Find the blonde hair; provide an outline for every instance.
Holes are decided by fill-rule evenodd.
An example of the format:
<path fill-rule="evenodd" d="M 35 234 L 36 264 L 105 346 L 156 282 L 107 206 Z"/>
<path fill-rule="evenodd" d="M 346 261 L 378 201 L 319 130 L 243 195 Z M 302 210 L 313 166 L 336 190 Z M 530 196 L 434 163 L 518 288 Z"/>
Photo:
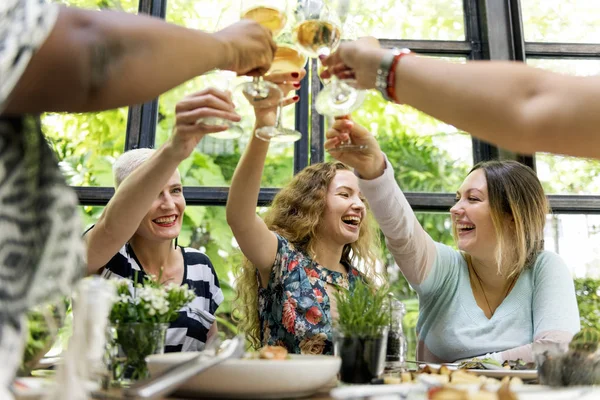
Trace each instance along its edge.
<path fill-rule="evenodd" d="M 498 273 L 509 278 L 519 274 L 523 269 L 533 265 L 539 252 L 543 250 L 544 242 L 544 228 L 546 220 L 546 214 L 550 212 L 549 204 L 539 179 L 532 169 L 518 162 L 510 160 L 501 161 L 487 161 L 476 164 L 469 173 L 479 169 L 483 170 L 486 178 L 491 218 L 497 238 L 496 253 L 495 257 L 498 264 Z M 505 226 L 505 216 L 510 216 L 513 220 L 511 225 L 512 231 L 510 235 L 506 235 Z M 456 240 L 456 228 L 454 234 Z"/>
<path fill-rule="evenodd" d="M 318 229 L 325 211 L 329 185 L 339 170 L 350 170 L 346 165 L 338 162 L 317 163 L 304 169 L 293 178 L 291 182 L 276 195 L 264 218 L 268 228 L 284 237 L 297 248 L 313 256 Z M 260 325 L 258 311 L 258 297 L 259 283 L 256 268 L 245 258 L 236 272 L 237 299 L 235 299 L 234 314 L 241 330 L 245 332 L 252 345 L 257 348 L 261 346 L 260 339 Z M 377 261 L 381 247 L 377 229 L 366 202 L 367 211 L 366 216 L 361 225 L 358 241 L 344 245 L 341 262 L 353 266 L 360 264 L 362 272 L 368 282 L 375 282 Z"/>
<path fill-rule="evenodd" d="M 156 150 L 148 148 L 141 148 L 127 151 L 119 156 L 113 165 L 113 172 L 115 189 L 119 187 L 122 182 L 137 168 L 144 162 L 152 156 Z"/>

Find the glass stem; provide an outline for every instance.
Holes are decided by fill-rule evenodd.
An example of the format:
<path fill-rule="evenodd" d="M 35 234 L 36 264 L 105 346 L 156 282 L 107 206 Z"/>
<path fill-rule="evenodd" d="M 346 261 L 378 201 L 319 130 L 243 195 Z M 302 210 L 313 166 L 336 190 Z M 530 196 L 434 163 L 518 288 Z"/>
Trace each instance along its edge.
<path fill-rule="evenodd" d="M 278 105 L 277 110 L 276 120 L 275 127 L 278 129 L 280 129 L 282 125 L 282 113 L 283 115 L 282 108 L 282 102 L 280 101 Z"/>

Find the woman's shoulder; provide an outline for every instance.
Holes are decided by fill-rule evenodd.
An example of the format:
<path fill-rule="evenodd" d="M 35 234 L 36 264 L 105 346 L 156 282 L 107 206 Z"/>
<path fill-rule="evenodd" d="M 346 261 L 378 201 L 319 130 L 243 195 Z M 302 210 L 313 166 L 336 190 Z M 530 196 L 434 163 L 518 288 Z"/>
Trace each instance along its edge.
<path fill-rule="evenodd" d="M 543 266 L 549 264 L 557 264 L 561 265 L 566 266 L 565 260 L 558 254 L 552 251 L 543 250 L 538 253 L 534 264 L 534 268 L 536 267 Z"/>
<path fill-rule="evenodd" d="M 212 265 L 209 257 L 204 253 L 198 249 L 191 247 L 181 247 L 186 255 L 186 258 L 189 264 L 203 264 Z"/>
<path fill-rule="evenodd" d="M 448 245 L 438 242 L 434 242 L 436 250 L 436 262 L 446 264 L 455 264 L 457 265 L 466 264 L 465 256 L 462 252 Z"/>
<path fill-rule="evenodd" d="M 538 253 L 535 261 L 532 267 L 534 276 L 547 275 L 558 275 L 567 274 L 570 276 L 571 273 L 566 261 L 558 254 L 551 251 L 543 250 Z"/>

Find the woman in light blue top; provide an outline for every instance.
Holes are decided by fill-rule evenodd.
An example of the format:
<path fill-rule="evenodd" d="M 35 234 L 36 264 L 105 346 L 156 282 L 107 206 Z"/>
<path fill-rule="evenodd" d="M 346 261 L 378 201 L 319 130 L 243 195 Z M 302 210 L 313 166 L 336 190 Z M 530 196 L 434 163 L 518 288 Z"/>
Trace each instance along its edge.
<path fill-rule="evenodd" d="M 538 178 L 530 168 L 513 161 L 493 161 L 477 164 L 468 175 L 456 193 L 456 204 L 450 209 L 454 235 L 458 250 L 433 241 L 420 225 L 394 178 L 393 170 L 373 136 L 364 128 L 349 120 L 339 119 L 327 133 L 326 147 L 336 159 L 352 166 L 360 177 L 359 187 L 368 200 L 385 236 L 388 247 L 405 277 L 418 294 L 420 302 L 420 312 L 417 328 L 418 339 L 417 358 L 425 361 L 446 362 L 486 355 L 499 361 L 519 359 L 533 362 L 532 343 L 537 342 L 568 342 L 580 328 L 579 316 L 572 277 L 564 261 L 556 254 L 543 250 L 543 230 L 549 206 Z M 350 138 L 355 144 L 368 146 L 363 152 L 335 151 L 335 146 Z"/>

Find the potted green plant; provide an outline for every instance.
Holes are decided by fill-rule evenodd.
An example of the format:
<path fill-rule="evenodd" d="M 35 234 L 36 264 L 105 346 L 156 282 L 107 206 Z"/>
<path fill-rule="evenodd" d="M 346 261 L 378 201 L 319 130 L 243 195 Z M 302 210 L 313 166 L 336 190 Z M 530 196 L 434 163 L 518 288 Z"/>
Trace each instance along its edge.
<path fill-rule="evenodd" d="M 335 352 L 342 360 L 340 372 L 340 380 L 347 383 L 367 383 L 376 378 L 383 372 L 386 354 L 387 334 L 389 326 L 389 307 L 387 286 L 377 288 L 360 280 L 355 283 L 352 290 L 341 289 L 334 294 L 337 303 L 338 317 L 334 324 L 334 344 Z"/>
<path fill-rule="evenodd" d="M 181 308 L 189 303 L 195 298 L 195 294 L 186 284 L 182 285 L 171 284 L 163 285 L 147 276 L 141 284 L 132 285 L 131 281 L 125 280 L 116 281 L 117 289 L 117 299 L 113 305 L 109 317 L 111 325 L 110 334 L 112 378 L 114 383 L 124 386 L 133 381 L 143 379 L 149 375 L 145 359 L 148 355 L 161 353 L 164 351 L 166 331 L 170 323 L 176 319 Z"/>

